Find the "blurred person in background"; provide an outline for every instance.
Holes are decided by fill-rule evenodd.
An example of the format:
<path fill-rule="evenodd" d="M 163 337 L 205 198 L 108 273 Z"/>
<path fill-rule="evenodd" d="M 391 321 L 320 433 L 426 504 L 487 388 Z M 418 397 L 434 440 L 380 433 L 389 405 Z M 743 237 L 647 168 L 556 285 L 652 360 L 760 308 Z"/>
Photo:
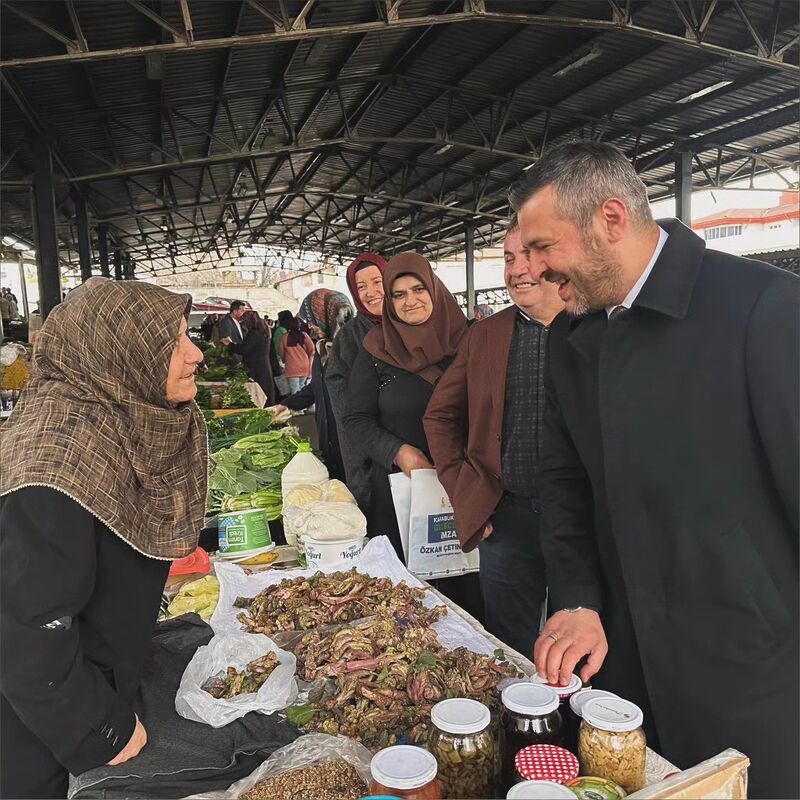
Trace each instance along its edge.
<path fill-rule="evenodd" d="M 319 446 L 324 461 L 331 477 L 345 482 L 345 472 L 342 462 L 338 426 L 333 411 L 325 378 L 332 346 L 331 342 L 339 333 L 341 325 L 353 316 L 353 307 L 345 295 L 325 289 L 319 289 L 310 293 L 302 303 L 300 313 L 309 314 L 312 318 L 309 322 L 312 328 L 319 332 L 320 337 L 316 344 L 317 353 L 312 362 L 310 382 L 298 391 L 283 400 L 277 411 L 288 409 L 298 411 L 314 406 Z"/>
<path fill-rule="evenodd" d="M 359 448 L 350 444 L 346 429 L 342 422 L 347 403 L 347 390 L 352 368 L 365 337 L 372 328 L 380 324 L 384 298 L 383 278 L 386 262 L 382 256 L 374 253 L 362 253 L 347 268 L 347 284 L 356 308 L 356 316 L 344 325 L 335 336 L 326 369 L 325 377 L 332 407 L 337 423 L 340 447 L 348 487 L 365 513 L 369 506 L 371 487 L 370 460 Z"/>
<path fill-rule="evenodd" d="M 302 330 L 302 321 L 297 317 L 293 317 L 289 325 L 288 333 L 281 339 L 280 354 L 284 367 L 284 375 L 288 382 L 290 394 L 293 394 L 307 384 L 311 375 L 311 365 L 316 352 L 313 342 L 308 334 Z"/>
<path fill-rule="evenodd" d="M 230 305 L 230 312 L 219 321 L 219 334 L 221 340 L 227 339 L 231 340 L 234 344 L 241 344 L 244 338 L 241 321 L 247 310 L 247 306 L 242 300 L 234 300 Z"/>
<path fill-rule="evenodd" d="M 270 332 L 266 324 L 258 313 L 253 310 L 246 310 L 240 319 L 245 337 L 241 343 L 234 343 L 228 338 L 222 339 L 222 343 L 228 346 L 233 353 L 241 356 L 244 365 L 250 377 L 261 387 L 267 398 L 267 405 L 271 405 L 277 400 L 275 392 L 273 377 L 270 362 Z"/>

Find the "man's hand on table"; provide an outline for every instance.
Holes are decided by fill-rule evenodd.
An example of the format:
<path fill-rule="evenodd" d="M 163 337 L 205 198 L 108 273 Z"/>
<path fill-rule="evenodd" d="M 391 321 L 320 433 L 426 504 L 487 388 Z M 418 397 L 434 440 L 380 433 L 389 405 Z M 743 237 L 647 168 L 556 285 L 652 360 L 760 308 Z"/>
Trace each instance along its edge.
<path fill-rule="evenodd" d="M 592 609 L 584 608 L 574 612 L 562 610 L 551 616 L 534 646 L 534 660 L 538 674 L 552 684 L 568 685 L 576 665 L 584 656 L 588 656 L 587 662 L 580 672 L 580 678 L 585 683 L 600 670 L 608 651 L 607 641 L 598 613 Z"/>
<path fill-rule="evenodd" d="M 147 743 L 147 734 L 144 727 L 136 715 L 136 722 L 134 731 L 125 747 L 119 752 L 115 758 L 108 762 L 108 766 L 115 766 L 124 763 L 137 756 Z"/>

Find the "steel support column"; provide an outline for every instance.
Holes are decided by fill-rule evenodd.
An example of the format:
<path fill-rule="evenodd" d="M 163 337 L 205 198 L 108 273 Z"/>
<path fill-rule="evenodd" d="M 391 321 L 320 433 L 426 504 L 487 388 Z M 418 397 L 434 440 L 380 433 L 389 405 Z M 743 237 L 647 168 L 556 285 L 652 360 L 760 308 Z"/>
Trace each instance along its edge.
<path fill-rule="evenodd" d="M 117 249 L 114 252 L 114 279 L 119 281 L 123 280 L 122 254 L 121 250 Z"/>
<path fill-rule="evenodd" d="M 92 256 L 89 229 L 88 215 L 85 198 L 81 191 L 72 191 L 72 197 L 76 214 L 76 223 L 81 281 L 84 282 L 92 277 L 91 260 Z"/>
<path fill-rule="evenodd" d="M 52 155 L 49 142 L 43 138 L 38 138 L 34 144 L 35 166 L 33 181 L 33 217 L 39 288 L 39 309 L 43 322 L 50 312 L 61 300 L 61 288 L 56 227 L 56 216 L 53 186 L 53 176 Z"/>
<path fill-rule="evenodd" d="M 465 229 L 466 278 L 467 312 L 467 317 L 471 319 L 476 300 L 474 273 L 474 226 L 467 224 Z"/>
<path fill-rule="evenodd" d="M 132 257 L 129 256 L 124 259 L 123 266 L 123 274 L 124 280 L 135 280 L 135 266 Z"/>
<path fill-rule="evenodd" d="M 101 275 L 106 278 L 110 278 L 108 246 L 108 223 L 100 223 L 97 228 L 98 240 L 98 252 L 100 264 Z"/>
<path fill-rule="evenodd" d="M 675 153 L 675 189 L 676 217 L 686 225 L 691 226 L 692 167 L 692 153 L 680 151 Z"/>
<path fill-rule="evenodd" d="M 18 263 L 22 300 L 23 315 L 29 322 L 29 306 L 27 286 L 24 265 L 24 253 L 20 251 L 18 258 Z"/>

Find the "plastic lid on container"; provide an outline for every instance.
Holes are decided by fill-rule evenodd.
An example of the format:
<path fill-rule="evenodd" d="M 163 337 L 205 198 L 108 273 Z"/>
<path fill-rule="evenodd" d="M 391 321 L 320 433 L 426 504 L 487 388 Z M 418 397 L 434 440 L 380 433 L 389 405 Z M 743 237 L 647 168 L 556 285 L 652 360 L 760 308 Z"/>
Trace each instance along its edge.
<path fill-rule="evenodd" d="M 570 707 L 573 713 L 579 717 L 583 717 L 583 707 L 591 700 L 601 697 L 618 697 L 614 693 L 604 690 L 587 688 L 579 691 L 570 698 Z"/>
<path fill-rule="evenodd" d="M 631 702 L 618 697 L 600 697 L 588 701 L 583 708 L 583 718 L 586 723 L 603 730 L 615 732 L 625 732 L 634 730 L 642 725 L 643 719 L 643 712 L 638 706 Z"/>
<path fill-rule="evenodd" d="M 436 759 L 433 754 L 417 746 L 405 745 L 397 745 L 380 750 L 371 760 L 370 769 L 373 779 L 382 786 L 392 789 L 408 790 L 422 787 L 436 778 L 438 769 Z"/>
<path fill-rule="evenodd" d="M 487 706 L 475 700 L 464 698 L 454 698 L 438 702 L 431 708 L 431 720 L 436 727 L 445 732 L 453 734 L 472 734 L 480 732 L 489 726 L 491 719 L 490 711 Z"/>
<path fill-rule="evenodd" d="M 575 794 L 567 787 L 552 781 L 534 780 L 518 783 L 511 787 L 506 796 L 506 800 L 557 800 L 562 797 L 565 800 L 575 800 Z"/>
<path fill-rule="evenodd" d="M 579 772 L 579 763 L 577 757 L 564 748 L 553 745 L 532 745 L 519 750 L 515 757 L 515 767 L 518 774 L 525 780 L 553 781 L 557 783 L 564 783 L 577 777 Z"/>
<path fill-rule="evenodd" d="M 503 705 L 510 711 L 529 716 L 544 716 L 558 709 L 560 702 L 559 697 L 555 690 L 546 685 L 529 682 L 520 682 L 506 687 L 501 694 Z"/>
<path fill-rule="evenodd" d="M 532 679 L 533 682 L 547 686 L 555 690 L 561 700 L 565 700 L 570 697 L 582 688 L 582 683 L 579 675 L 573 674 L 569 684 L 566 686 L 548 683 L 546 679 L 540 677 L 537 672 Z"/>

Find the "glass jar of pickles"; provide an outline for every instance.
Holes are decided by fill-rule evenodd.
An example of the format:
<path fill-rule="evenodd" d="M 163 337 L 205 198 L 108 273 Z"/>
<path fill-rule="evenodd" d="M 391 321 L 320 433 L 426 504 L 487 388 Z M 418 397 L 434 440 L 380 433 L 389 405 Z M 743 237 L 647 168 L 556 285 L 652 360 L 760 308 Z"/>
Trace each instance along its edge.
<path fill-rule="evenodd" d="M 495 743 L 490 726 L 491 718 L 489 707 L 472 699 L 456 698 L 438 702 L 431 710 L 431 720 L 434 726 L 429 738 L 428 747 L 438 763 L 438 776 L 443 798 L 447 799 L 492 797 L 495 766 Z"/>
<path fill-rule="evenodd" d="M 541 744 L 562 745 L 562 721 L 559 709 L 559 699 L 557 693 L 550 687 L 530 682 L 519 682 L 507 686 L 501 693 L 503 707 L 500 732 L 501 752 L 501 775 L 502 789 L 507 790 L 514 782 L 515 767 L 514 762 L 517 753 L 527 746 Z"/>
<path fill-rule="evenodd" d="M 579 691 L 570 697 L 566 713 L 562 713 L 564 726 L 564 746 L 572 752 L 578 755 L 578 734 L 583 715 L 583 707 L 591 700 L 601 697 L 616 697 L 615 693 L 599 689 L 586 688 Z"/>
<path fill-rule="evenodd" d="M 431 753 L 420 747 L 405 745 L 399 745 L 386 748 L 375 754 L 370 763 L 371 780 L 369 790 L 374 795 L 386 795 L 403 800 L 441 800 L 442 796 L 437 776 L 437 761 Z"/>
<path fill-rule="evenodd" d="M 583 708 L 583 720 L 580 725 L 578 748 L 582 774 L 609 779 L 630 793 L 643 788 L 645 781 L 646 751 L 646 737 L 641 727 L 643 716 L 641 709 L 633 703 L 617 697 L 598 697 L 587 702 Z"/>

